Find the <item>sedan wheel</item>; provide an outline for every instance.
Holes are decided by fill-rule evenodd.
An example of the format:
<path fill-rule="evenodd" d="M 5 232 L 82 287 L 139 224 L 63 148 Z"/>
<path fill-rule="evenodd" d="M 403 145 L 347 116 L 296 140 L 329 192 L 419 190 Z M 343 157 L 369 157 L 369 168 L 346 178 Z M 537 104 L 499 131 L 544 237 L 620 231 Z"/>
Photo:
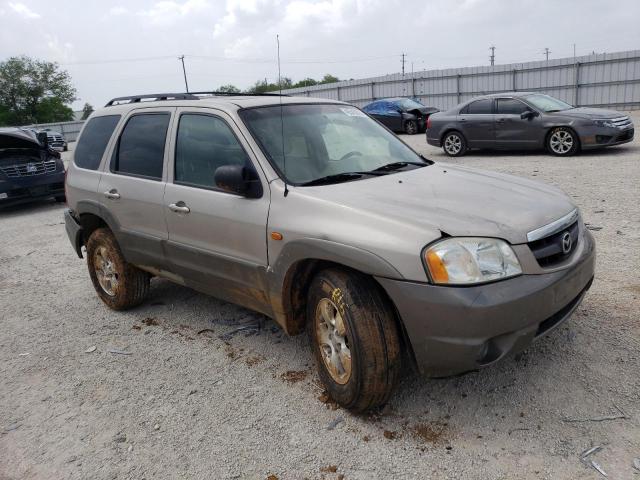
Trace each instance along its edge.
<path fill-rule="evenodd" d="M 560 127 L 553 130 L 549 135 L 547 142 L 547 149 L 553 154 L 559 156 L 568 156 L 574 154 L 578 149 L 578 141 L 574 131 L 564 127 Z"/>
<path fill-rule="evenodd" d="M 412 120 L 408 120 L 405 124 L 405 131 L 407 134 L 412 135 L 416 134 L 418 131 L 417 123 L 416 122 Z"/>
<path fill-rule="evenodd" d="M 443 148 L 446 154 L 450 156 L 460 156 L 464 154 L 466 150 L 466 142 L 464 138 L 460 133 L 456 132 L 449 132 L 445 137 L 443 143 Z"/>

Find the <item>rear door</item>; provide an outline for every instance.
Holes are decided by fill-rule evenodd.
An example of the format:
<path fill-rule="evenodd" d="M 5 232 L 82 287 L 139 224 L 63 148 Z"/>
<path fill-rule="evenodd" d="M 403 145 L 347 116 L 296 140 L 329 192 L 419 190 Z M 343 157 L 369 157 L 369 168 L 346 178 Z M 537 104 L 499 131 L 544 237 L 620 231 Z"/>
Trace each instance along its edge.
<path fill-rule="evenodd" d="M 169 236 L 166 251 L 174 272 L 182 276 L 188 285 L 217 297 L 267 313 L 270 308 L 265 293 L 264 275 L 268 264 L 266 232 L 270 198 L 268 183 L 251 150 L 234 121 L 225 113 L 216 109 L 183 108 L 178 110 L 173 134 L 169 177 L 164 197 L 164 206 Z M 251 199 L 219 189 L 215 184 L 214 175 L 218 167 L 231 164 L 253 165 L 258 172 L 263 186 L 262 198 Z"/>
<path fill-rule="evenodd" d="M 539 117 L 531 117 L 522 119 L 520 114 L 532 110 L 528 105 L 516 98 L 497 98 L 496 103 L 495 126 L 496 147 L 503 149 L 526 149 L 539 147 L 544 133 Z"/>
<path fill-rule="evenodd" d="M 469 147 L 474 148 L 491 148 L 495 147 L 495 137 L 494 122 L 493 103 L 493 99 L 481 99 L 472 102 L 462 109 L 458 115 L 458 124 L 467 141 Z"/>
<path fill-rule="evenodd" d="M 102 204 L 108 218 L 112 222 L 116 236 L 127 260 L 133 263 L 164 269 L 163 243 L 168 236 L 164 213 L 163 199 L 166 180 L 167 147 L 169 139 L 167 134 L 174 108 L 157 108 L 133 109 L 128 115 L 112 150 L 111 158 L 100 180 L 98 192 L 102 199 Z"/>

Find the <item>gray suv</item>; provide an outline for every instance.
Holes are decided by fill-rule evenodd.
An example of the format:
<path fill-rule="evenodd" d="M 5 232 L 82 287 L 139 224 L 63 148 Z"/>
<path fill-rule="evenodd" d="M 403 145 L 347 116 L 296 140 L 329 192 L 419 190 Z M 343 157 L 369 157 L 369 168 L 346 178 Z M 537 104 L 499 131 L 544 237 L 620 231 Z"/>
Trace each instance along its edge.
<path fill-rule="evenodd" d="M 634 136 L 634 127 L 628 115 L 615 111 L 597 108 L 574 107 L 556 98 L 539 93 L 521 92 L 509 92 L 477 97 L 448 111 L 434 114 L 428 118 L 426 137 L 429 144 L 440 147 L 450 156 L 462 156 L 470 149 L 496 149 L 513 150 L 546 149 L 549 153 L 559 156 L 569 156 L 584 150 L 616 145 L 631 142 Z"/>
<path fill-rule="evenodd" d="M 427 161 L 377 122 L 352 105 L 321 99 L 269 96 L 163 95 L 118 98 L 91 116 L 82 130 L 67 176 L 66 231 L 80 259 L 86 253 L 89 274 L 98 295 L 108 307 L 119 310 L 133 307 L 145 301 L 152 277 L 161 277 L 262 313 L 274 319 L 291 336 L 307 331 L 321 378 L 330 395 L 343 407 L 360 412 L 386 403 L 403 370 L 412 367 L 429 376 L 452 375 L 489 366 L 510 353 L 518 352 L 569 318 L 593 282 L 595 243 L 570 198 L 554 187 L 516 177 Z"/>

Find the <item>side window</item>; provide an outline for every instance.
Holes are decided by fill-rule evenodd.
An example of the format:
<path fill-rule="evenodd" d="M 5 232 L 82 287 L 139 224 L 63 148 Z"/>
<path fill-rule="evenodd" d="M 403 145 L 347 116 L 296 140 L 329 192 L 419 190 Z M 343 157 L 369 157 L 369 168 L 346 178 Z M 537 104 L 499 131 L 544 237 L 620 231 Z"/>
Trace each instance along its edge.
<path fill-rule="evenodd" d="M 224 165 L 247 165 L 248 157 L 232 131 L 226 122 L 218 117 L 201 114 L 182 114 L 180 118 L 178 128 L 175 155 L 175 175 L 174 182 L 206 188 L 215 188 L 214 175 L 217 168 Z"/>
<path fill-rule="evenodd" d="M 518 100 L 514 99 L 497 99 L 497 114 L 513 114 L 518 115 L 530 109 L 528 106 Z"/>
<path fill-rule="evenodd" d="M 106 116 L 94 117 L 88 121 L 78 142 L 74 155 L 74 162 L 78 167 L 93 170 L 97 170 L 107 145 L 121 116 L 119 115 L 110 115 Z"/>
<path fill-rule="evenodd" d="M 478 100 L 471 103 L 466 107 L 466 113 L 471 114 L 492 114 L 492 99 L 481 99 L 483 100 Z"/>
<path fill-rule="evenodd" d="M 154 179 L 162 179 L 164 151 L 166 135 L 170 117 L 170 113 L 151 113 L 149 114 L 138 114 L 131 117 L 125 126 L 119 138 L 118 147 L 114 153 L 114 157 L 112 161 L 112 172 L 137 175 Z"/>

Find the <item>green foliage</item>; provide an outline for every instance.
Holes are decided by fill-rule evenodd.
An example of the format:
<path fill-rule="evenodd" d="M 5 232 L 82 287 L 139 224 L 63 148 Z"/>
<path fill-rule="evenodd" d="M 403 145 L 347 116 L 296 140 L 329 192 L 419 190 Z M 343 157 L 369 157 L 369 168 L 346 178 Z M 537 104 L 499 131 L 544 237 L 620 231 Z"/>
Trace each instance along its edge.
<path fill-rule="evenodd" d="M 67 71 L 61 70 L 56 63 L 43 61 L 24 56 L 12 57 L 5 61 L 0 63 L 0 125 L 23 125 L 31 123 L 46 123 L 73 120 L 73 112 L 66 104 L 71 103 L 75 98 L 76 91 L 71 82 L 71 78 Z"/>
<path fill-rule="evenodd" d="M 94 110 L 93 106 L 86 102 L 82 110 L 83 113 L 81 118 L 82 120 L 86 120 L 94 111 Z"/>
<path fill-rule="evenodd" d="M 336 77 L 330 74 L 325 74 L 322 80 L 318 81 L 309 77 L 301 80 L 295 83 L 293 83 L 291 79 L 287 77 L 283 77 L 281 82 L 283 91 L 285 89 L 304 87 L 322 84 L 339 82 L 340 80 Z M 249 93 L 262 93 L 279 91 L 281 86 L 277 83 L 270 83 L 265 80 L 263 81 L 258 81 L 246 91 Z"/>
<path fill-rule="evenodd" d="M 235 86 L 231 84 L 227 84 L 229 85 L 224 85 L 219 87 L 216 91 L 227 93 L 240 93 L 240 89 Z"/>

